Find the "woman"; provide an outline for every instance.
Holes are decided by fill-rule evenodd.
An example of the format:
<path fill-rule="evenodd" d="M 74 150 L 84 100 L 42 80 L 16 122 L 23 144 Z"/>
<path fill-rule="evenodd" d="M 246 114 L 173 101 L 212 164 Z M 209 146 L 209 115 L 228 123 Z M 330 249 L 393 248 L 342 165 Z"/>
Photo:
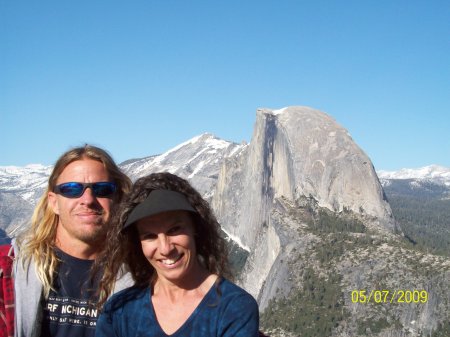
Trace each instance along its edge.
<path fill-rule="evenodd" d="M 105 305 L 97 323 L 96 337 L 163 336 L 221 337 L 236 336 L 249 337 L 258 335 L 259 320 L 257 303 L 249 294 L 225 278 L 229 277 L 225 244 L 219 233 L 220 227 L 208 204 L 187 181 L 169 173 L 157 173 L 137 180 L 133 186 L 132 191 L 113 216 L 106 245 L 100 259 L 99 266 L 104 272 L 100 285 L 100 306 L 113 290 L 114 281 L 123 264 L 129 269 L 136 283 L 134 287 L 125 290 L 114 295 Z"/>

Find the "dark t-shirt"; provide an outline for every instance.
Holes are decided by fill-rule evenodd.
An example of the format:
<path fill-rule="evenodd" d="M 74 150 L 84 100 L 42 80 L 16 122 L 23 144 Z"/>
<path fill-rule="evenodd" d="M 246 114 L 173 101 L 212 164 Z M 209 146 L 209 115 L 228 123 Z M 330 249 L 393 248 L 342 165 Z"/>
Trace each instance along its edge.
<path fill-rule="evenodd" d="M 95 286 L 91 283 L 90 272 L 94 260 L 83 260 L 68 255 L 58 249 L 56 253 L 61 261 L 54 281 L 54 290 L 51 291 L 48 299 L 42 299 L 43 313 L 44 311 L 41 337 L 93 337 L 95 333 L 95 329 L 98 313 L 92 302 L 95 291 Z"/>

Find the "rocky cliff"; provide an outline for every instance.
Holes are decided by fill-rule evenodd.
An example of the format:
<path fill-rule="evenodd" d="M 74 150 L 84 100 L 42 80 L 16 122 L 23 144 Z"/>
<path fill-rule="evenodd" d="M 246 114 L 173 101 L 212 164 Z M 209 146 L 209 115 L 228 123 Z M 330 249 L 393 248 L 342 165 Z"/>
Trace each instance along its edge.
<path fill-rule="evenodd" d="M 242 153 L 228 159 L 221 170 L 214 200 L 214 207 L 226 229 L 241 239 L 246 246 L 254 246 L 257 230 L 268 218 L 274 201 L 282 196 L 290 200 L 296 200 L 303 196 L 317 200 L 319 205 L 339 213 L 345 209 L 372 217 L 378 221 L 380 227 L 392 232 L 398 230 L 370 159 L 354 142 L 346 130 L 340 126 L 329 116 L 322 112 L 307 107 L 290 107 L 280 110 L 259 109 L 257 113 L 255 128 L 251 143 Z"/>
<path fill-rule="evenodd" d="M 307 107 L 291 107 L 279 110 L 258 109 L 252 140 L 248 147 L 236 156 L 227 159 L 221 169 L 213 203 L 214 208 L 225 230 L 233 236 L 238 238 L 248 249 L 255 252 L 250 261 L 255 267 L 247 267 L 248 280 L 244 281 L 246 288 L 251 290 L 254 296 L 259 296 L 259 291 L 278 254 L 279 240 L 274 238 L 277 226 L 273 226 L 276 219 L 271 215 L 281 197 L 294 203 L 302 198 L 314 199 L 322 207 L 338 212 L 349 210 L 366 217 L 379 230 L 393 232 L 397 229 L 389 205 L 385 199 L 382 188 L 370 160 L 354 142 L 345 129 L 340 126 L 329 116 L 322 112 Z"/>
<path fill-rule="evenodd" d="M 305 107 L 291 107 L 279 110 L 259 109 L 251 143 L 237 155 L 226 158 L 220 172 L 213 200 L 214 209 L 225 231 L 241 243 L 249 253 L 239 279 L 242 286 L 258 299 L 263 325 L 275 336 L 416 336 L 428 335 L 444 322 L 449 312 L 449 292 L 447 288 L 449 261 L 445 258 L 421 255 L 405 242 L 401 230 L 396 223 L 370 159 L 355 143 L 347 132 L 325 113 Z M 354 291 L 389 290 L 393 293 L 399 289 L 425 289 L 430 296 L 425 304 L 399 305 L 394 306 L 389 303 L 355 304 Z M 431 269 L 439 273 L 430 282 Z M 432 261 L 437 268 L 428 268 L 427 261 Z M 437 304 L 436 299 L 446 299 Z M 424 273 L 416 272 L 426 269 Z"/>

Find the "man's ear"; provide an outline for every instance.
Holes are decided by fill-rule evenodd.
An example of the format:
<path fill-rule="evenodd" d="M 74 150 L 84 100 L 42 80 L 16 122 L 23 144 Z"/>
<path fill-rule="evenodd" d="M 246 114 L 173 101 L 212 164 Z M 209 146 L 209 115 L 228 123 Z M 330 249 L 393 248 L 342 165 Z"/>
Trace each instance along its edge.
<path fill-rule="evenodd" d="M 55 214 L 59 215 L 59 208 L 57 200 L 57 197 L 55 193 L 53 192 L 48 192 L 48 199 L 47 204 L 48 202 L 48 207 L 50 207 L 53 211 Z"/>

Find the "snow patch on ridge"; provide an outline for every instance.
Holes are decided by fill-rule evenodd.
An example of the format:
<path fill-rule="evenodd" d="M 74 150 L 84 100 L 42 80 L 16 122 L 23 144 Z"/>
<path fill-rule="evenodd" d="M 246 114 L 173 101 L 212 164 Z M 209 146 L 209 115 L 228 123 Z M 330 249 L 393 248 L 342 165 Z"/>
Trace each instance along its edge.
<path fill-rule="evenodd" d="M 279 115 L 285 112 L 288 108 L 289 107 L 285 107 L 280 109 L 274 110 L 273 109 L 272 114 L 275 115 Z"/>
<path fill-rule="evenodd" d="M 205 161 L 201 161 L 196 167 L 192 173 L 188 176 L 188 179 L 192 179 L 204 166 L 205 165 Z"/>
<path fill-rule="evenodd" d="M 222 229 L 230 239 L 234 241 L 237 244 L 243 249 L 247 251 L 248 252 L 250 252 L 250 248 L 242 243 L 242 242 L 238 237 L 231 234 L 222 227 Z"/>

